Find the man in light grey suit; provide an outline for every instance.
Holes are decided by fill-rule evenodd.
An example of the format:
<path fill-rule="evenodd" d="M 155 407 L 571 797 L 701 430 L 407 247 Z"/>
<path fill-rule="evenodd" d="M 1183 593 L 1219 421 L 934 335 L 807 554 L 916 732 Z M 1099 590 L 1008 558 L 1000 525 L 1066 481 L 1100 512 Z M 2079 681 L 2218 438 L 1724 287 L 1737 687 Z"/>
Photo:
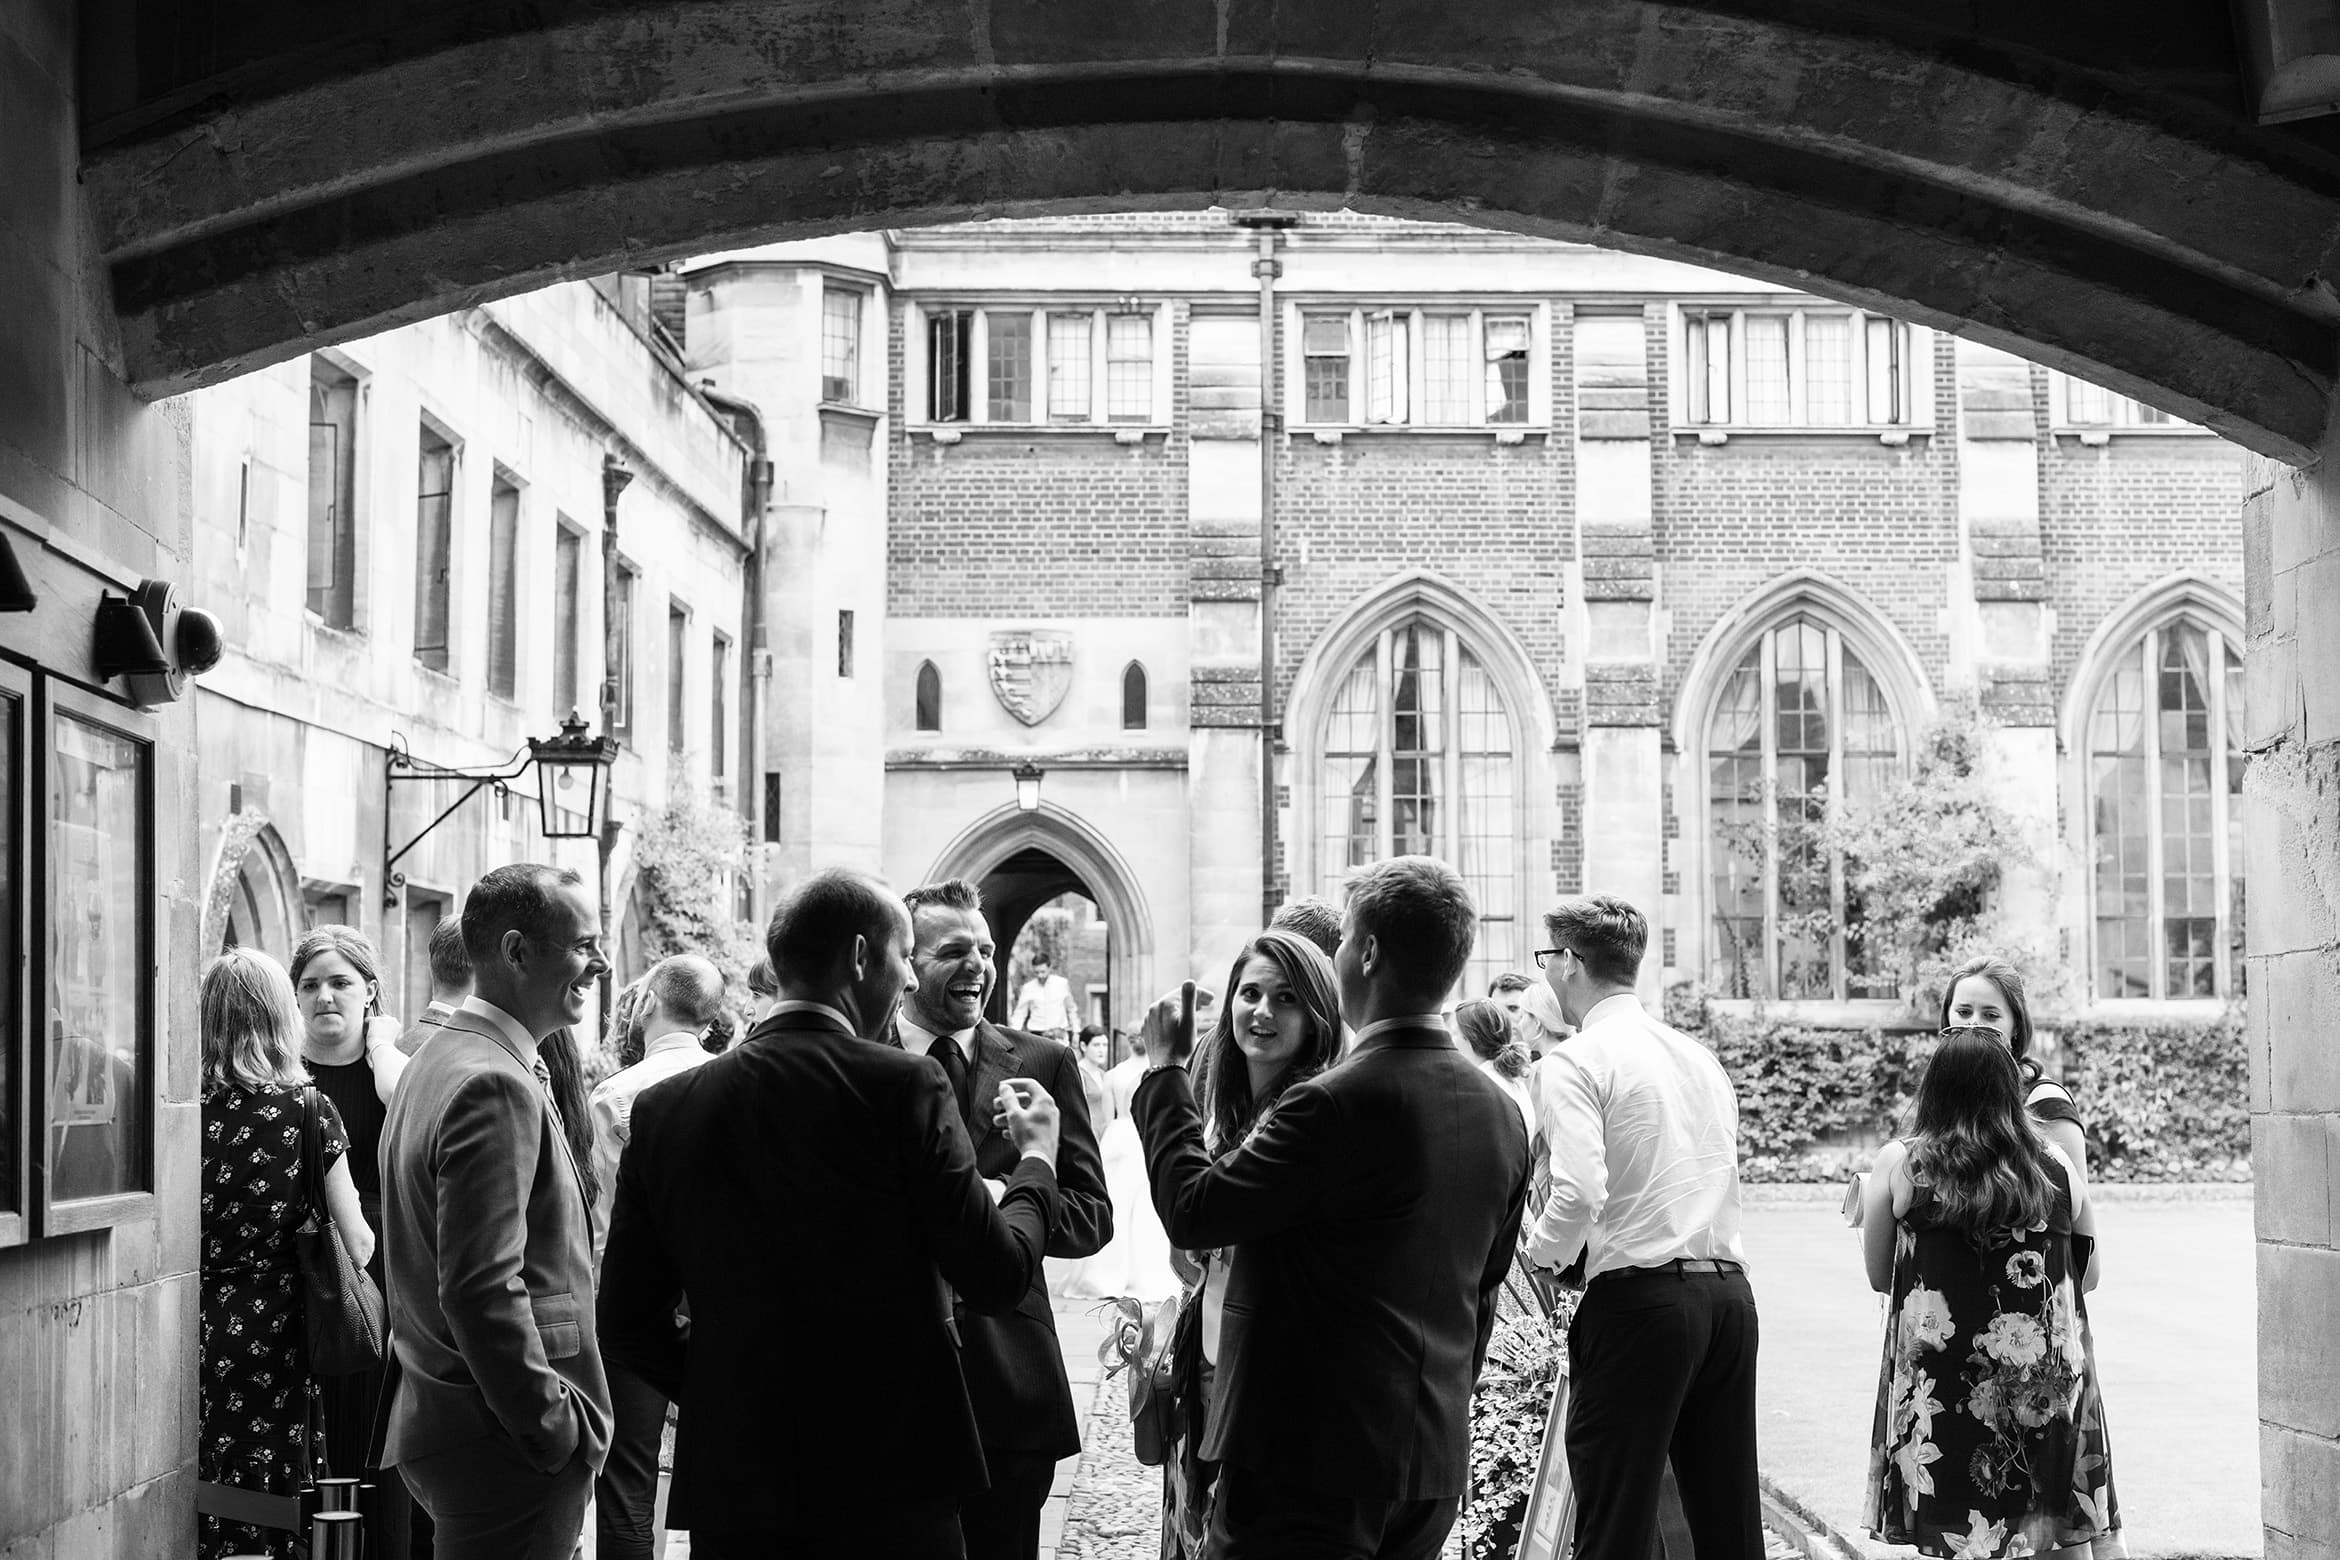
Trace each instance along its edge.
<path fill-rule="evenodd" d="M 383 1223 L 393 1359 L 380 1466 L 395 1466 L 436 1525 L 436 1560 L 565 1560 L 578 1539 L 594 1476 L 605 1458 L 613 1416 L 595 1332 L 590 1214 L 536 1047 L 553 1030 L 580 1022 L 593 989 L 609 972 L 578 874 L 519 863 L 492 870 L 471 889 L 461 917 L 476 989 L 417 1052 L 391 1105 L 382 1136 Z"/>

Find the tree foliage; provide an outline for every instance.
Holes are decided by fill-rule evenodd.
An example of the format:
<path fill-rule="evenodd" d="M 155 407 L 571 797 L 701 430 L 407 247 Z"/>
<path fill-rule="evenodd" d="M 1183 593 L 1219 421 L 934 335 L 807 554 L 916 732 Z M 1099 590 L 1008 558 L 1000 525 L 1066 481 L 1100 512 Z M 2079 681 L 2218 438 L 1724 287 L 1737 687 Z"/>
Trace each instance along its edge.
<path fill-rule="evenodd" d="M 713 804 L 698 793 L 677 788 L 665 806 L 645 822 L 635 853 L 642 908 L 640 931 L 644 956 L 651 961 L 687 952 L 711 958 L 725 978 L 728 1004 L 742 1022 L 751 1009 L 745 974 L 762 951 L 759 930 L 735 915 L 739 884 L 753 857 L 748 825 L 736 812 Z"/>

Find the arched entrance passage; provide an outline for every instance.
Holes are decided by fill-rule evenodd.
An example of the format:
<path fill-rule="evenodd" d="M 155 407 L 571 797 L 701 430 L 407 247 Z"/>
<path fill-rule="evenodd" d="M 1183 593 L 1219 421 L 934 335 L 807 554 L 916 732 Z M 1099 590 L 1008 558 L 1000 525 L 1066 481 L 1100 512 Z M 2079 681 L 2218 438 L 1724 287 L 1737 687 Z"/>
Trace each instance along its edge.
<path fill-rule="evenodd" d="M 288 959 L 294 942 L 305 925 L 297 871 L 281 836 L 263 814 L 247 811 L 230 817 L 223 828 L 220 851 L 205 904 L 202 947 L 205 957 L 231 947 L 253 947 L 281 960 Z"/>
<path fill-rule="evenodd" d="M 1001 979 L 993 994 L 991 1017 L 1002 1022 L 1013 993 L 1008 990 L 1007 950 L 1036 910 L 1061 893 L 1074 892 L 1091 899 L 1106 924 L 1110 1025 L 1125 1029 L 1136 1022 L 1154 991 L 1155 939 L 1153 920 L 1143 893 L 1118 850 L 1082 819 L 1057 807 L 1045 806 L 1028 814 L 1007 805 L 976 820 L 942 851 L 923 882 L 963 876 L 982 887 L 992 931 L 1000 949 Z"/>
<path fill-rule="evenodd" d="M 762 240 L 1004 214 L 1265 203 L 1445 218 L 1716 264 L 1976 336 L 2098 380 L 2293 462 L 2316 447 L 2332 387 L 2340 308 L 2328 283 L 2340 192 L 2328 123 L 2259 126 L 2227 6 L 2214 0 L 2144 0 L 2112 22 L 2074 24 L 2066 7 L 2000 7 L 1919 17 L 1893 0 L 1652 5 L 1638 0 L 1510 0 L 1389 12 L 1322 0 L 1118 7 L 1048 0 L 1002 12 L 949 0 L 899 0 L 877 22 L 853 0 L 452 8 L 417 0 L 341 10 L 256 4 L 190 28 L 180 0 L 112 0 L 82 8 L 81 185 L 112 281 L 129 378 L 150 395 L 184 390 L 319 346 L 566 278 Z"/>

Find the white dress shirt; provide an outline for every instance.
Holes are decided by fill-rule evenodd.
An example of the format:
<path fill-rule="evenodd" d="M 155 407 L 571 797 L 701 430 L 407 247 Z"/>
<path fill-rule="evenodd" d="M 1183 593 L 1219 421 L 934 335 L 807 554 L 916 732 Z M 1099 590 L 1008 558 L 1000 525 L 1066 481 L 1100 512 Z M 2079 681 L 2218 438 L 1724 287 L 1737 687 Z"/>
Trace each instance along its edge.
<path fill-rule="evenodd" d="M 1576 1037 L 1554 1048 L 1534 1071 L 1538 1113 L 1546 1133 L 1552 1174 L 1550 1196 L 1528 1240 L 1531 1261 L 1557 1269 L 1589 1247 L 1586 1276 L 1686 1258 L 1744 1261 L 1736 1138 L 1738 1113 L 1733 1089 L 1717 1058 L 1700 1044 L 1648 1016 L 1631 994 L 1619 994 L 1594 1005 Z"/>
<path fill-rule="evenodd" d="M 924 1056 L 941 1036 L 936 1032 L 920 1024 L 905 1007 L 897 1013 L 897 1031 L 904 1049 L 912 1054 Z M 975 1059 L 976 1025 L 951 1033 L 948 1038 L 957 1045 L 971 1070 Z"/>
<path fill-rule="evenodd" d="M 611 1075 L 593 1090 L 589 1100 L 594 1139 L 594 1158 L 598 1185 L 593 1225 L 596 1263 L 606 1244 L 620 1159 L 630 1136 L 630 1114 L 638 1097 L 652 1085 L 711 1060 L 696 1031 L 668 1031 L 646 1042 L 642 1060 Z"/>

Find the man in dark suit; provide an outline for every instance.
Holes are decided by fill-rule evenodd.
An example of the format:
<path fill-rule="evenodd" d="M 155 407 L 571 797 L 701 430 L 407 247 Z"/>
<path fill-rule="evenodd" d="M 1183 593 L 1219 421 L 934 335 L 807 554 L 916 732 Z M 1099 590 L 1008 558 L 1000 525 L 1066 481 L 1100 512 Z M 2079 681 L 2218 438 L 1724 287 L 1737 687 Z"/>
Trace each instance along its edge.
<path fill-rule="evenodd" d="M 393 1358 L 380 1466 L 394 1466 L 434 1522 L 437 1560 L 565 1560 L 574 1546 L 611 1430 L 611 1405 L 595 1337 L 590 1214 L 536 1048 L 553 1030 L 580 1022 L 593 989 L 607 973 L 593 908 L 577 873 L 518 863 L 488 872 L 467 895 L 461 925 L 476 977 L 475 990 L 415 1054 L 390 1105 L 381 1140 L 383 1226 Z"/>
<path fill-rule="evenodd" d="M 1013 1160 L 995 1208 L 942 1069 L 881 1043 L 910 979 L 910 919 L 885 885 L 856 873 L 826 872 L 804 882 L 774 913 L 767 940 L 781 1001 L 747 1038 L 722 1055 L 646 1090 L 634 1105 L 604 1262 L 600 1309 L 604 1349 L 681 1407 L 668 1526 L 688 1530 L 700 1560 L 863 1555 L 922 1560 L 961 1556 L 958 1503 L 986 1483 L 986 1466 L 952 1324 L 950 1291 L 969 1315 L 1012 1310 L 1034 1282 L 1058 1207 L 1056 1106 L 1033 1080 L 1003 1077 L 996 1088 Z"/>
<path fill-rule="evenodd" d="M 1213 1163 L 1187 1072 L 1190 1039 L 1176 1023 L 1149 1025 L 1151 1064 L 1132 1101 L 1157 1209 L 1176 1247 L 1235 1247 L 1201 1456 L 1222 1463 L 1210 1520 L 1215 1553 L 1232 1560 L 1288 1557 L 1429 1560 L 1439 1552 L 1467 1485 L 1469 1400 L 1493 1328 L 1494 1302 L 1518 1240 L 1529 1172 L 1527 1134 L 1517 1107 L 1455 1047 L 1438 1010 L 1465 968 L 1476 924 L 1467 889 L 1451 868 L 1425 857 L 1399 857 L 1364 870 L 1352 883 L 1335 966 L 1345 1018 L 1358 1032 L 1353 1050 L 1333 1068 L 1285 1092 L 1272 1118 L 1245 1144 Z"/>
<path fill-rule="evenodd" d="M 1066 1044 L 990 1024 L 982 1018 L 996 978 L 996 951 L 977 887 L 963 879 L 918 888 L 905 897 L 914 929 L 912 960 L 916 983 L 892 1029 L 896 1044 L 943 1064 L 956 1090 L 981 1173 L 996 1186 L 1016 1164 L 1016 1149 L 996 1130 L 994 1102 L 1000 1079 L 1020 1076 L 1038 1080 L 1056 1100 L 1062 1144 L 1056 1167 L 1063 1211 L 1048 1240 L 1047 1256 L 1084 1258 L 1102 1248 L 1112 1235 L 1111 1203 L 1074 1051 Z M 960 1515 L 970 1560 L 1032 1560 L 1038 1550 L 1042 1513 L 1058 1460 L 1080 1450 L 1078 1423 L 1042 1271 L 1035 1268 L 1020 1304 L 1000 1316 L 961 1315 L 962 1358 L 991 1478 L 989 1487 L 963 1500 Z"/>

